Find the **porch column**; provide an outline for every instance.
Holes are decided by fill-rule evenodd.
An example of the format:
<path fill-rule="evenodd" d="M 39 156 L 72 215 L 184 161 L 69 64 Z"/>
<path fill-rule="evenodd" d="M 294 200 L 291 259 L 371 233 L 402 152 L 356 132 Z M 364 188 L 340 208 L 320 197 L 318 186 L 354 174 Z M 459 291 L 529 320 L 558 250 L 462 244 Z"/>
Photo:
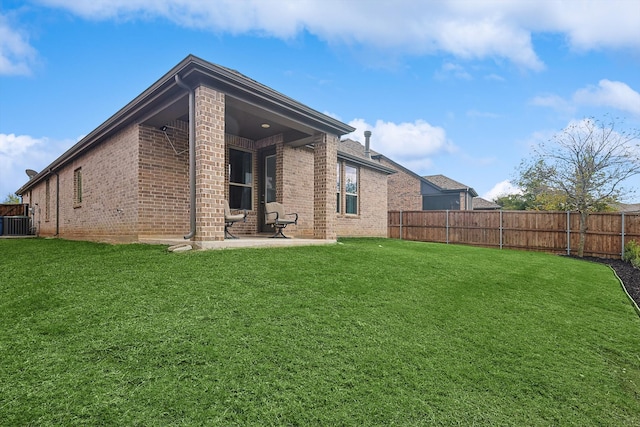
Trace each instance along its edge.
<path fill-rule="evenodd" d="M 337 136 L 328 134 L 321 134 L 316 136 L 314 143 L 314 238 L 319 239 L 336 239 L 335 227 L 336 207 L 336 169 L 338 140 Z"/>
<path fill-rule="evenodd" d="M 196 233 L 194 239 L 197 247 L 197 242 L 216 240 L 224 240 L 224 214 L 225 150 L 225 94 L 205 86 L 200 85 L 195 90 L 195 130 L 196 182 Z"/>

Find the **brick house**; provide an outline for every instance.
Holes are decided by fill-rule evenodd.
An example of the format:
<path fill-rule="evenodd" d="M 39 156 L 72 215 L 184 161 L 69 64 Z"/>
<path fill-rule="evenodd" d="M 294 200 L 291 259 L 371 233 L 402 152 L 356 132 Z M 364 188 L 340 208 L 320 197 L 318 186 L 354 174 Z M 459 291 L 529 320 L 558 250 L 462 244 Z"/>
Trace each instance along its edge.
<path fill-rule="evenodd" d="M 387 203 L 389 211 L 447 210 L 470 210 L 474 208 L 473 201 L 478 195 L 474 189 L 442 175 L 421 176 L 383 155 L 356 141 L 348 139 L 341 141 L 342 149 L 354 156 L 368 157 L 385 168 L 396 172 L 388 177 L 387 188 Z M 489 209 L 488 204 L 484 209 Z"/>
<path fill-rule="evenodd" d="M 272 231 L 264 223 L 264 202 L 277 201 L 299 214 L 299 223 L 287 229 L 291 236 L 331 240 L 339 236 L 387 236 L 387 216 L 387 177 L 394 171 L 363 156 L 355 156 L 341 150 L 340 136 L 355 131 L 352 127 L 306 106 L 237 72 L 190 55 L 142 93 L 32 178 L 16 192 L 36 210 L 39 235 L 78 239 L 117 241 L 136 241 L 146 238 L 183 236 L 194 243 L 224 240 L 224 199 L 232 209 L 247 209 L 247 222 L 234 225 L 234 232 L 242 236 Z"/>

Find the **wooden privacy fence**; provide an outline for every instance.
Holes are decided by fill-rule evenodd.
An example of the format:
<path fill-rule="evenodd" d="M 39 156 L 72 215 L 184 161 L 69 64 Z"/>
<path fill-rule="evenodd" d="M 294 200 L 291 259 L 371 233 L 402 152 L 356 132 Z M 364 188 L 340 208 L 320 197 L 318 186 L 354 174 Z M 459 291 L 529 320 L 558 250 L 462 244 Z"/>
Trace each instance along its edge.
<path fill-rule="evenodd" d="M 28 204 L 0 204 L 0 217 L 7 216 L 28 216 Z"/>
<path fill-rule="evenodd" d="M 390 238 L 395 238 L 418 241 L 463 244 L 488 247 L 520 249 L 576 255 L 579 243 L 579 212 L 516 211 L 469 211 L 447 210 L 445 211 L 389 211 L 388 216 L 388 234 Z M 631 240 L 640 241 L 640 213 L 611 212 L 613 213 L 591 213 L 588 218 L 584 255 L 606 258 L 621 258 L 625 244 Z"/>

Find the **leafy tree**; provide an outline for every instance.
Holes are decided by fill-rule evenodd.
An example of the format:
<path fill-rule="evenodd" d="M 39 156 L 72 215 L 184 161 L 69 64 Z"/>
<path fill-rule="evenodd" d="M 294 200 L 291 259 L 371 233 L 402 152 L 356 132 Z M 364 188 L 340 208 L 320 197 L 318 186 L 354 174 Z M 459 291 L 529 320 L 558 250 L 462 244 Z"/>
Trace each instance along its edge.
<path fill-rule="evenodd" d="M 505 210 L 528 210 L 528 202 L 526 198 L 523 194 L 509 194 L 498 197 L 492 201 L 499 205 Z"/>
<path fill-rule="evenodd" d="M 623 121 L 617 118 L 601 120 L 593 118 L 586 118 L 569 126 L 553 136 L 549 142 L 539 146 L 530 162 L 521 165 L 519 185 L 531 192 L 528 197 L 533 197 L 532 206 L 537 206 L 541 209 L 552 207 L 578 211 L 580 215 L 580 238 L 577 256 L 583 256 L 587 228 L 586 223 L 590 212 L 606 210 L 611 203 L 617 201 L 621 194 L 630 194 L 634 192 L 622 187 L 623 182 L 632 176 L 640 174 L 640 150 L 637 143 L 640 138 L 640 129 L 622 129 Z"/>
<path fill-rule="evenodd" d="M 540 160 L 537 159 L 532 162 L 522 162 L 519 167 L 518 171 L 518 175 L 515 179 L 515 184 L 522 190 L 516 194 L 508 194 L 493 200 L 505 210 L 566 210 L 566 197 L 559 191 L 548 186 L 546 182 L 548 177 L 554 172 Z"/>
<path fill-rule="evenodd" d="M 13 194 L 8 194 L 2 203 L 5 204 L 17 204 L 21 203 L 20 199 L 17 195 Z"/>

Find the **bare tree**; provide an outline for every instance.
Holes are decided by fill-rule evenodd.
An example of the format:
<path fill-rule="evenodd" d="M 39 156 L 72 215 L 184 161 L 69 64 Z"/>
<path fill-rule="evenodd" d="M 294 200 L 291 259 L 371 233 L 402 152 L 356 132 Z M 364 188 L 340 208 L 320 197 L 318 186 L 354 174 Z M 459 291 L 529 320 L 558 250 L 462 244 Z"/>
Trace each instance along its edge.
<path fill-rule="evenodd" d="M 624 121 L 617 118 L 601 120 L 593 118 L 586 118 L 569 126 L 553 136 L 549 142 L 538 147 L 531 164 L 540 172 L 538 176 L 548 188 L 564 195 L 567 208 L 580 212 L 580 237 L 578 251 L 578 256 L 583 257 L 586 237 L 588 215 L 619 199 L 622 194 L 628 195 L 634 193 L 633 189 L 623 188 L 623 183 L 629 178 L 640 173 L 640 133 L 638 129 L 623 129 Z"/>

